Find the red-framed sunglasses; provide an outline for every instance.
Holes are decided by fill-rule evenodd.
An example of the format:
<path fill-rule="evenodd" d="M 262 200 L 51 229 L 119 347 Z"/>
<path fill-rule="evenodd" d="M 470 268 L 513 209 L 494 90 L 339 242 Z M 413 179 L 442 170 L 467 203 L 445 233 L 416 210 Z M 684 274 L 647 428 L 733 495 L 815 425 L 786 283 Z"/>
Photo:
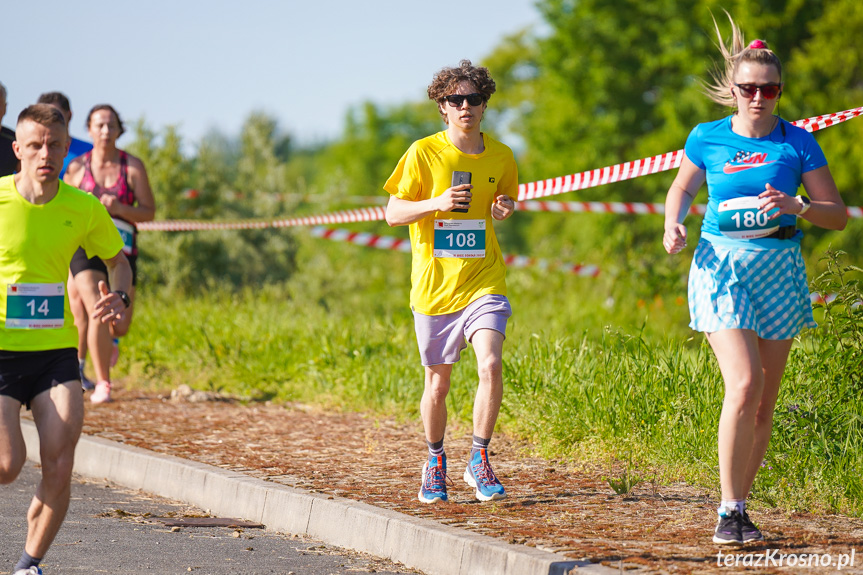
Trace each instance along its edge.
<path fill-rule="evenodd" d="M 741 93 L 745 98 L 750 99 L 755 97 L 756 92 L 760 91 L 763 98 L 768 99 L 775 99 L 781 92 L 781 85 L 772 83 L 763 85 L 751 84 L 740 84 L 734 83 L 735 86 L 740 89 Z"/>

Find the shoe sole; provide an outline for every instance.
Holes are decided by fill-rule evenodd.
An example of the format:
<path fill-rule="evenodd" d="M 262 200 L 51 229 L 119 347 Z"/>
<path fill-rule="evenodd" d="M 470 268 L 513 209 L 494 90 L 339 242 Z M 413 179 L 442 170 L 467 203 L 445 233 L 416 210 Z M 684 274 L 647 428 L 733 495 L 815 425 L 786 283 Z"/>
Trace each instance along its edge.
<path fill-rule="evenodd" d="M 467 468 L 462 479 L 471 487 L 475 489 L 475 495 L 478 500 L 483 501 L 501 500 L 506 498 L 506 493 L 495 493 L 490 496 L 484 495 L 478 488 L 477 483 Z"/>
<path fill-rule="evenodd" d="M 437 497 L 430 499 L 423 497 L 422 492 L 418 492 L 418 500 L 425 504 L 435 504 L 439 502 L 443 502 L 448 501 L 442 497 Z"/>
<path fill-rule="evenodd" d="M 742 545 L 744 541 L 722 539 L 714 535 L 713 538 L 713 543 L 721 545 Z"/>

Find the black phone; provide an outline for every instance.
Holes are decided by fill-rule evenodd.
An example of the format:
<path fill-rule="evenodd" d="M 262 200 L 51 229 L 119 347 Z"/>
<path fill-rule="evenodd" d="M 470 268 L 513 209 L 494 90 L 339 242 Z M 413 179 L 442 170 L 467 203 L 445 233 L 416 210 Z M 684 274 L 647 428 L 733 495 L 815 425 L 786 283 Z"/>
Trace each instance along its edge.
<path fill-rule="evenodd" d="M 464 184 L 471 184 L 471 172 L 453 171 L 452 178 L 452 187 Z M 458 204 L 465 207 L 460 208 L 454 208 L 450 211 L 461 213 L 468 213 L 469 203 L 467 204 Z"/>

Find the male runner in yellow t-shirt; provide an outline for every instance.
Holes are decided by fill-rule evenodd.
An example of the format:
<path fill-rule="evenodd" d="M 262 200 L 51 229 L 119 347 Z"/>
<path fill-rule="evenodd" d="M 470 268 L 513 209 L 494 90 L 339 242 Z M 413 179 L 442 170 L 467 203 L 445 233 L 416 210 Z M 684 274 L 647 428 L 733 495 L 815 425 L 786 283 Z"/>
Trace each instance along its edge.
<path fill-rule="evenodd" d="M 14 175 L 0 178 L 0 299 L 0 483 L 12 483 L 25 463 L 26 449 L 20 425 L 21 405 L 31 408 L 40 439 L 42 478 L 28 512 L 28 532 L 23 555 L 12 571 L 14 575 L 42 574 L 38 566 L 61 526 L 69 505 L 74 452 L 83 424 L 83 400 L 76 353 L 77 334 L 65 292 L 69 261 L 78 246 L 104 259 L 110 272 L 111 285 L 118 289 L 109 293 L 103 282 L 101 298 L 94 313 L 106 322 L 119 320 L 128 304 L 127 291 L 131 288 L 132 271 L 122 249 L 124 244 L 108 213 L 97 199 L 58 180 L 69 143 L 67 125 L 61 112 L 48 104 L 35 104 L 19 114 L 13 148 L 22 170 Z"/>
<path fill-rule="evenodd" d="M 511 307 L 506 297 L 505 264 L 492 226 L 492 218 L 503 221 L 514 213 L 518 182 L 517 168 L 511 150 L 480 131 L 483 114 L 496 86 L 487 69 L 463 60 L 457 68 L 445 68 L 436 74 L 428 90 L 429 99 L 435 101 L 448 129 L 413 143 L 383 187 L 391 194 L 385 215 L 390 226 L 409 225 L 412 248 L 411 303 L 425 380 L 421 409 L 429 455 L 423 469 L 419 500 L 427 504 L 447 500 L 446 461 L 443 445 L 447 415 L 445 401 L 448 394 L 453 364 L 458 361 L 467 341 L 472 342 L 478 361 L 479 383 L 474 406 L 473 443 L 464 479 L 475 491 L 476 498 L 484 501 L 505 498 L 505 491 L 488 461 L 488 448 L 502 400 L 502 348 Z"/>

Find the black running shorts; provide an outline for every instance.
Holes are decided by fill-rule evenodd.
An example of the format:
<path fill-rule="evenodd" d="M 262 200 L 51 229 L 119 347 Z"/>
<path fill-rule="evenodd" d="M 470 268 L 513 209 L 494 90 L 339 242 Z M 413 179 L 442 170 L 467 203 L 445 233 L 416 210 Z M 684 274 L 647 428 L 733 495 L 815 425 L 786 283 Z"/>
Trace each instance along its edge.
<path fill-rule="evenodd" d="M 71 381 L 80 379 L 77 351 L 74 347 L 56 350 L 36 351 L 14 351 L 0 350 L 0 395 L 12 397 L 30 409 L 30 402 L 39 394 L 57 385 Z"/>
<path fill-rule="evenodd" d="M 107 265 L 99 257 L 87 258 L 85 249 L 79 247 L 75 253 L 70 263 L 70 269 L 73 277 L 82 271 L 89 270 L 98 271 L 104 274 L 108 277 Z M 136 285 L 137 279 L 137 265 L 136 267 L 137 256 L 133 255 L 126 255 L 132 270 L 133 277 L 132 286 Z"/>

